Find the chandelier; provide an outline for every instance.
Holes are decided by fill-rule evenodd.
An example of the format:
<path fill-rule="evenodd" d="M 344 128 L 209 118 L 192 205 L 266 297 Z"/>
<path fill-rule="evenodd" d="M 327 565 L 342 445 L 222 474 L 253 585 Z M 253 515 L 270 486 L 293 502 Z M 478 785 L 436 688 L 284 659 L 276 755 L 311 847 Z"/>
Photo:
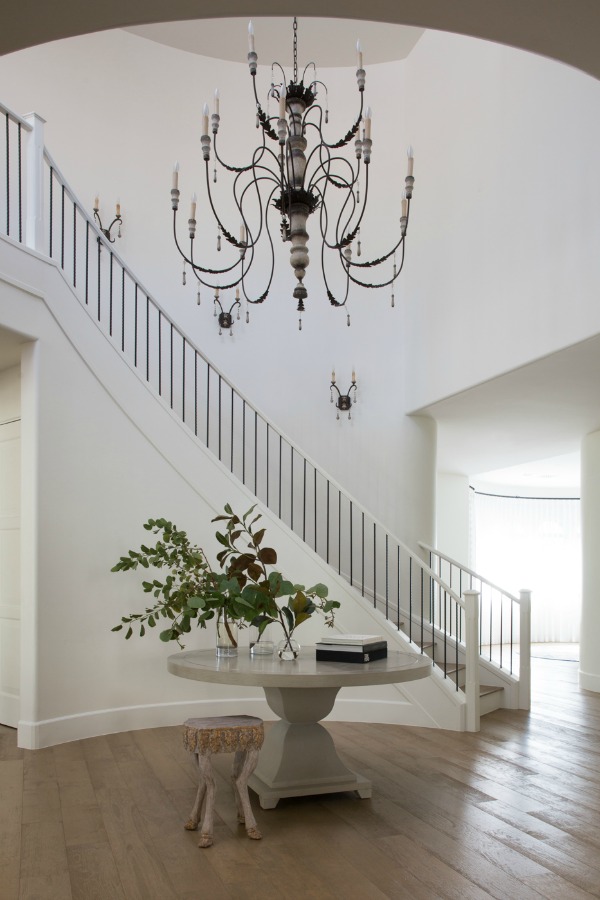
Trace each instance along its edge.
<path fill-rule="evenodd" d="M 326 295 L 332 307 L 346 307 L 352 285 L 373 289 L 391 286 L 391 303 L 394 307 L 394 284 L 403 267 L 413 185 L 413 150 L 408 148 L 408 167 L 401 199 L 398 235 L 384 254 L 369 260 L 361 259 L 361 228 L 369 196 L 369 173 L 372 149 L 372 115 L 370 107 L 364 110 L 365 73 L 361 45 L 357 42 L 357 81 L 360 103 L 354 122 L 344 137 L 332 142 L 326 139 L 323 126 L 328 124 L 327 86 L 317 78 L 315 63 L 308 63 L 299 79 L 297 44 L 297 18 L 293 20 L 293 77 L 287 84 L 284 68 L 278 63 L 271 64 L 271 82 L 264 109 L 259 99 L 256 83 L 257 57 L 252 21 L 248 27 L 248 63 L 253 85 L 259 141 L 247 166 L 236 166 L 223 161 L 218 144 L 220 117 L 220 95 L 216 89 L 213 113 L 205 103 L 202 119 L 201 147 L 205 168 L 207 211 L 213 218 L 217 231 L 217 251 L 221 251 L 222 239 L 234 249 L 225 265 L 203 264 L 195 253 L 197 195 L 193 194 L 188 222 L 189 250 L 185 251 L 178 240 L 177 215 L 179 204 L 179 163 L 174 166 L 171 194 L 175 244 L 184 261 L 183 283 L 188 265 L 198 282 L 198 305 L 201 285 L 214 292 L 215 312 L 221 325 L 233 329 L 232 309 L 237 305 L 239 318 L 240 290 L 246 305 L 246 321 L 249 321 L 249 305 L 262 304 L 270 293 L 275 267 L 274 240 L 290 243 L 290 261 L 296 280 L 293 296 L 297 302 L 300 330 L 308 292 L 304 281 L 309 258 L 307 225 L 312 216 L 319 234 L 321 271 Z M 211 181 L 211 151 L 214 156 L 212 184 L 217 183 L 217 165 L 230 176 L 234 202 L 240 218 L 239 237 L 233 235 L 218 212 Z M 260 289 L 255 295 L 248 287 L 248 275 L 253 266 L 260 271 Z M 236 288 L 236 294 L 229 313 L 225 313 L 220 297 Z M 340 264 L 342 273 L 335 277 L 339 296 L 334 296 L 330 259 Z M 259 245 L 266 245 L 268 262 L 257 262 Z M 339 153 L 353 143 L 354 160 Z M 278 217 L 278 228 L 273 228 L 274 209 Z M 325 97 L 325 108 L 316 98 Z M 370 270 L 380 273 L 376 281 Z M 269 114 L 273 103 L 277 114 Z"/>

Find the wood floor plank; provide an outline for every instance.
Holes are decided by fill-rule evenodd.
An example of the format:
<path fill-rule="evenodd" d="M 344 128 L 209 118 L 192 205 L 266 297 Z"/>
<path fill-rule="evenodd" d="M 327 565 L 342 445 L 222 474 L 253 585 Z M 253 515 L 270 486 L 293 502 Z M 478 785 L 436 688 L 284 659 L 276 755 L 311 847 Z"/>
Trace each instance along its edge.
<path fill-rule="evenodd" d="M 532 660 L 532 712 L 500 710 L 482 718 L 480 733 L 468 734 L 421 728 L 353 723 L 327 723 L 342 757 L 374 783 L 372 801 L 345 794 L 283 800 L 275 810 L 261 810 L 253 793 L 251 797 L 263 841 L 250 841 L 238 823 L 230 781 L 231 755 L 214 756 L 217 790 L 214 847 L 198 849 L 198 834 L 183 829 L 197 789 L 197 771 L 192 756 L 183 750 L 180 726 L 102 736 L 38 751 L 19 750 L 14 730 L 0 726 L 0 897 L 4 900 L 252 900 L 364 900 L 482 900 L 491 896 L 503 900 L 583 900 L 600 896 L 600 695 L 579 689 L 576 663 Z"/>

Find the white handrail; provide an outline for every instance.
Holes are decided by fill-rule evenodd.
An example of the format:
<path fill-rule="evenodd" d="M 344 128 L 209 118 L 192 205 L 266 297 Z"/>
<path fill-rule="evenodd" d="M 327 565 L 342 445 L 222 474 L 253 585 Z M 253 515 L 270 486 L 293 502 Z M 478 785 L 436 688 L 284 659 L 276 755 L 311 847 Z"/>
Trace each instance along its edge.
<path fill-rule="evenodd" d="M 0 102 L 0 113 L 6 116 L 16 124 L 21 126 L 25 131 L 31 131 L 31 125 L 22 117 L 17 114 L 4 104 Z"/>
<path fill-rule="evenodd" d="M 431 553 L 470 576 L 476 578 L 480 583 L 485 584 L 492 589 L 500 593 L 515 603 L 520 603 L 520 598 L 512 594 L 503 588 L 495 584 L 466 566 L 436 549 L 431 547 L 424 542 L 418 541 L 419 547 L 427 552 Z"/>

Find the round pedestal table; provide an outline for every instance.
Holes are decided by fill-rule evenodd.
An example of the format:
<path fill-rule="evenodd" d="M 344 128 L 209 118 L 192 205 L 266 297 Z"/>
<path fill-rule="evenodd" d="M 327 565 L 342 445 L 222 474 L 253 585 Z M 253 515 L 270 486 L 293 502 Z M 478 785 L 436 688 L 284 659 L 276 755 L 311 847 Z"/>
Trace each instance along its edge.
<path fill-rule="evenodd" d="M 424 678 L 431 673 L 431 661 L 426 657 L 407 652 L 390 651 L 387 658 L 364 664 L 316 661 L 314 647 L 305 647 L 295 661 L 282 661 L 276 656 L 253 656 L 241 649 L 237 657 L 217 657 L 214 650 L 179 652 L 168 657 L 168 671 L 177 676 L 200 681 L 233 685 L 262 687 L 269 707 L 279 718 L 268 730 L 256 770 L 249 780 L 249 787 L 257 793 L 262 809 L 274 808 L 281 798 L 350 791 L 355 791 L 362 798 L 371 797 L 371 783 L 364 777 L 350 770 L 338 757 L 332 737 L 320 721 L 331 712 L 338 692 L 343 687 L 398 683 Z"/>

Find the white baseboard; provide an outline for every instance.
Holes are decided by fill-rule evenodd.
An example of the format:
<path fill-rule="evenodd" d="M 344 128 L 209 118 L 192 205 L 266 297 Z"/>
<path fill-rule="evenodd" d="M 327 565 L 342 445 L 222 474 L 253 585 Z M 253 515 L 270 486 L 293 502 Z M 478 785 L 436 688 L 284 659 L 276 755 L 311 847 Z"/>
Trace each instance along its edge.
<path fill-rule="evenodd" d="M 275 718 L 265 700 L 257 697 L 243 699 L 237 698 L 215 701 L 188 701 L 100 710 L 35 722 L 20 720 L 18 726 L 18 744 L 21 748 L 34 750 L 72 741 L 127 731 L 177 725 L 192 717 L 238 714 L 254 715 L 269 721 Z M 409 725 L 431 727 L 432 723 L 419 706 L 408 701 L 340 699 L 336 701 L 335 708 L 327 720 Z"/>
<path fill-rule="evenodd" d="M 579 672 L 579 684 L 581 688 L 596 692 L 600 692 L 600 675 L 596 674 L 587 673 L 580 669 Z"/>

